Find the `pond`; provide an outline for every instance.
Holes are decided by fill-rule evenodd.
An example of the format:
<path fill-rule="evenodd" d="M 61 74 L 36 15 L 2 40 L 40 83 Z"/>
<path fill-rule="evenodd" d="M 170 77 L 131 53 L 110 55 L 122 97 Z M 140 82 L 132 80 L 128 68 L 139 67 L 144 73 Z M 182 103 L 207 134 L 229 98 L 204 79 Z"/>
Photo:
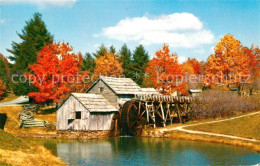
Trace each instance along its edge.
<path fill-rule="evenodd" d="M 99 140 L 79 141 L 63 141 L 47 139 L 48 140 L 38 140 L 37 142 L 43 145 L 64 161 L 70 165 L 143 165 L 251 165 L 260 164 L 260 154 L 252 150 L 247 148 L 228 145 L 217 144 L 201 142 L 187 141 L 162 138 L 149 138 L 127 137 L 120 137 L 118 138 L 112 138 Z"/>

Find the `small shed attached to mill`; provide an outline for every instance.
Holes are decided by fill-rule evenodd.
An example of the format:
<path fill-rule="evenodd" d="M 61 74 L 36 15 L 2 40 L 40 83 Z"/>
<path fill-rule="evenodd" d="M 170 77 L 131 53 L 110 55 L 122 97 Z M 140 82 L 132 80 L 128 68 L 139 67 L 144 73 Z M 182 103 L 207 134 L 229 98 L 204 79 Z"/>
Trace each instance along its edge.
<path fill-rule="evenodd" d="M 113 130 L 114 126 L 113 119 L 114 114 L 119 111 L 105 99 L 102 95 L 96 94 L 76 93 L 72 93 L 63 103 L 59 108 L 57 112 L 57 130 L 91 130 L 95 131 L 100 130 Z"/>

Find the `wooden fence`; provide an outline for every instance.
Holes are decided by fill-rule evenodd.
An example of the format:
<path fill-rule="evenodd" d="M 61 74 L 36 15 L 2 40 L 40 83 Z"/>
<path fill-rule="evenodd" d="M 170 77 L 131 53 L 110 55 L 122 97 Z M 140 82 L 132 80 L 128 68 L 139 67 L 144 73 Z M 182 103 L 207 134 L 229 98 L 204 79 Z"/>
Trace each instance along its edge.
<path fill-rule="evenodd" d="M 35 127 L 48 127 L 49 124 L 45 121 L 39 120 L 22 120 L 21 123 L 20 127 L 26 128 Z"/>
<path fill-rule="evenodd" d="M 49 127 L 49 123 L 43 120 L 34 120 L 34 114 L 37 113 L 38 109 L 39 109 L 38 105 L 32 105 L 28 104 L 30 105 L 25 105 L 23 106 L 23 110 L 20 111 L 19 116 L 20 121 L 21 119 L 20 127 L 26 128 L 35 127 Z"/>

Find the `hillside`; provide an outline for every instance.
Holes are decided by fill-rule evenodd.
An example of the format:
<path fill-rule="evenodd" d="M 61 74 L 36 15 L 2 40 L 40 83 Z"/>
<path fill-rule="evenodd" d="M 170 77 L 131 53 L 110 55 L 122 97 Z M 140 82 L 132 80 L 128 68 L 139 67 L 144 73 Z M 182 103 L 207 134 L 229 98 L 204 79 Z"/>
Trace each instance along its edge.
<path fill-rule="evenodd" d="M 65 165 L 60 159 L 53 155 L 52 154 L 52 153 L 42 146 L 37 145 L 31 142 L 29 142 L 5 132 L 6 131 L 0 130 L 0 165 Z"/>

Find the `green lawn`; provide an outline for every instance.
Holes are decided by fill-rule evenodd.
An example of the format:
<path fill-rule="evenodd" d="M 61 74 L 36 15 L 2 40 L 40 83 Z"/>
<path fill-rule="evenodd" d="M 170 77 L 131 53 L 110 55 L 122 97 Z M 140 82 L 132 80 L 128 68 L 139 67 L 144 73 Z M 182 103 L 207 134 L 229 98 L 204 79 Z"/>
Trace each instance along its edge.
<path fill-rule="evenodd" d="M 236 136 L 248 138 L 251 138 L 260 140 L 260 114 L 255 114 L 257 115 L 254 115 L 237 119 L 214 123 L 210 124 L 206 124 L 189 127 L 186 128 L 188 129 L 197 130 L 202 131 L 224 134 Z"/>

